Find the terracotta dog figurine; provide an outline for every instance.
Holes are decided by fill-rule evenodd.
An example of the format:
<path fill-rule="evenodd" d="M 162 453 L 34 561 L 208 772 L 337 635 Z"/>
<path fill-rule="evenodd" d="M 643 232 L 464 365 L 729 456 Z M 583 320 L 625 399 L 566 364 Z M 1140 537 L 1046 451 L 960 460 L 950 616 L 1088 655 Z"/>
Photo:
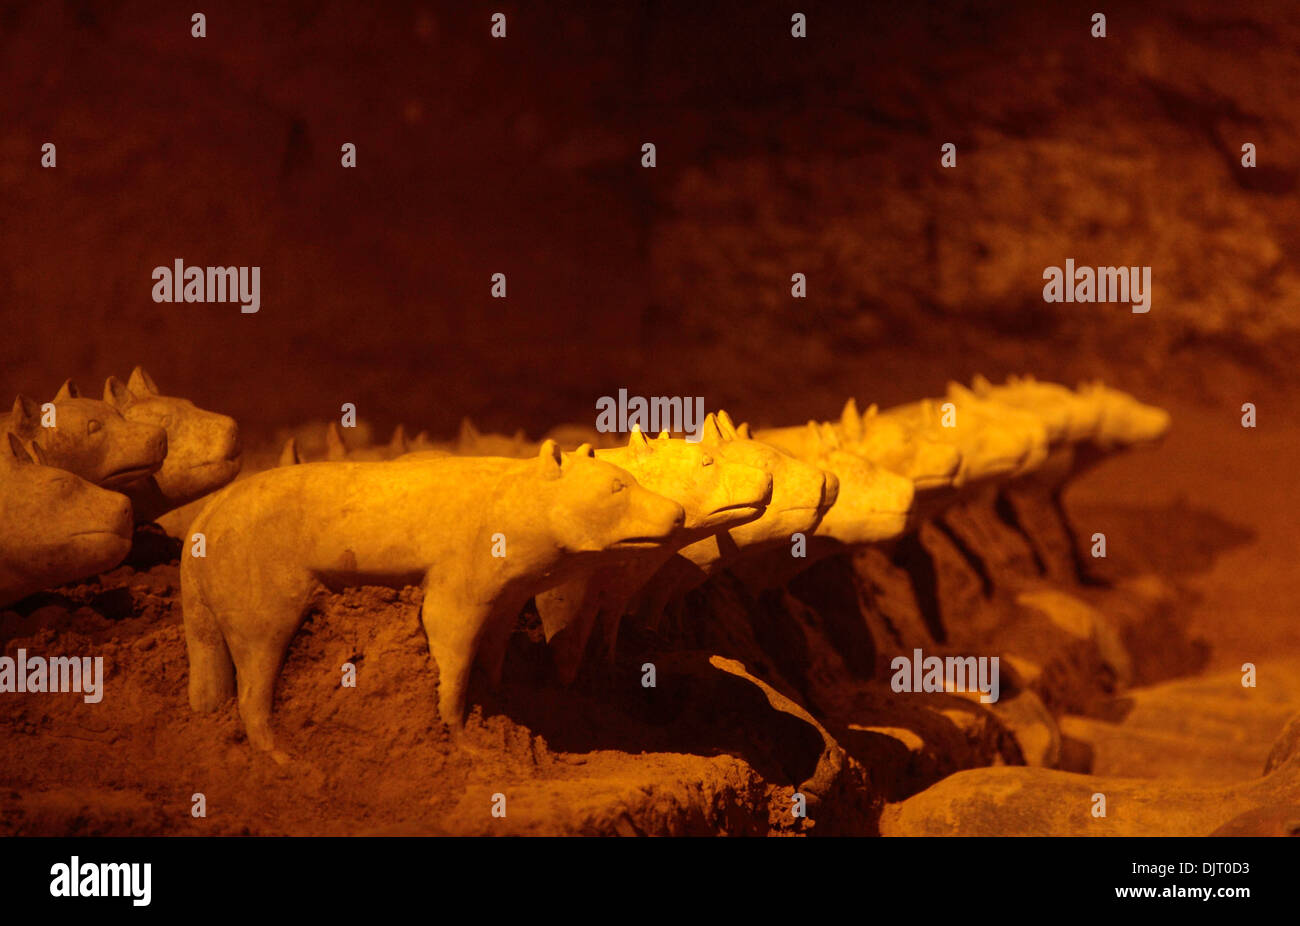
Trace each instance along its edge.
<path fill-rule="evenodd" d="M 0 446 L 0 606 L 9 604 L 35 592 L 103 572 L 119 564 L 130 551 L 133 525 L 130 503 L 123 495 L 97 487 L 64 469 L 36 464 L 16 436 L 6 433 Z"/>
<path fill-rule="evenodd" d="M 835 474 L 840 485 L 837 499 L 811 534 L 806 536 L 801 556 L 794 556 L 791 547 L 785 546 L 761 553 L 742 555 L 730 567 L 731 571 L 751 588 L 760 590 L 784 586 L 795 576 L 820 560 L 852 548 L 894 540 L 907 530 L 915 490 L 910 480 L 843 449 L 833 427 L 821 426 L 816 452 L 800 456 L 803 461 Z M 747 423 L 736 428 L 740 438 L 748 438 L 750 431 Z"/>
<path fill-rule="evenodd" d="M 118 410 L 127 421 L 163 428 L 167 433 L 166 455 L 158 472 L 124 489 L 132 501 L 138 523 L 152 521 L 229 483 L 238 474 L 241 462 L 241 447 L 237 425 L 231 417 L 200 409 L 187 399 L 161 395 L 153 379 L 138 365 L 125 385 L 113 376 L 105 382 L 104 401 Z"/>
<path fill-rule="evenodd" d="M 975 428 L 989 434 L 1000 432 L 1014 435 L 1024 443 L 1026 449 L 1009 475 L 1013 476 L 1034 471 L 1043 465 L 1051 448 L 1047 427 L 1039 412 L 1024 410 L 979 395 L 955 382 L 949 382 L 946 397 L 955 407 L 959 428 L 973 417 L 975 421 Z"/>
<path fill-rule="evenodd" d="M 520 428 L 511 436 L 480 432 L 468 417 L 462 420 L 453 452 L 461 455 L 484 456 L 498 456 L 516 458 L 525 458 L 537 453 L 539 445 L 528 440 L 526 435 Z"/>
<path fill-rule="evenodd" d="M 1032 377 L 1009 377 L 1004 385 L 996 386 L 981 377 L 975 377 L 970 392 L 985 400 L 1036 415 L 1045 424 L 1054 460 L 1041 468 L 1048 481 L 1058 481 L 1095 465 L 1108 454 L 1137 446 L 1155 443 L 1167 433 L 1172 419 L 1166 410 L 1143 404 L 1124 392 L 1106 387 L 1099 381 L 1081 384 L 1076 392 L 1057 384 L 1037 381 Z M 960 390 L 954 383 L 949 389 Z"/>
<path fill-rule="evenodd" d="M 1107 387 L 1099 379 L 1088 383 L 1081 383 L 1076 393 L 1086 402 L 1095 403 L 1100 409 L 1098 428 L 1088 437 L 1088 442 L 1103 451 L 1113 451 L 1157 442 L 1165 436 L 1171 425 L 1171 416 L 1166 410 L 1142 403 L 1129 394 Z"/>
<path fill-rule="evenodd" d="M 1101 404 L 1091 401 L 1065 386 L 1049 382 L 1039 382 L 1032 376 L 1009 376 L 1003 386 L 994 385 L 984 377 L 978 375 L 972 378 L 971 392 L 982 398 L 1035 414 L 1043 421 L 1051 448 L 1082 442 L 1098 431 L 1102 414 Z"/>
<path fill-rule="evenodd" d="M 925 400 L 894 407 L 880 412 L 881 417 L 894 421 L 926 440 L 951 444 L 960 452 L 961 462 L 952 484 L 958 488 L 970 482 L 1005 476 L 1019 470 L 1035 450 L 1033 433 L 1022 427 L 988 427 L 984 416 L 964 415 L 950 427 L 943 424 L 944 411 L 934 399 Z"/>
<path fill-rule="evenodd" d="M 1046 573 L 1054 578 L 1075 579 L 1087 572 L 1087 563 L 1078 555 L 1063 498 L 1067 484 L 1115 453 L 1160 440 L 1170 426 L 1170 415 L 1162 409 L 1144 405 L 1126 394 L 1095 383 L 1083 384 L 1075 391 L 1061 385 L 1012 376 L 1000 387 L 976 376 L 971 391 L 987 400 L 1037 415 L 1047 428 L 1050 451 L 1044 464 L 1003 487 L 1003 496 L 1016 512 Z"/>
<path fill-rule="evenodd" d="M 209 503 L 192 527 L 206 536 L 207 557 L 182 557 L 182 598 L 190 667 L 189 694 L 192 709 L 211 712 L 235 693 L 237 672 L 239 709 L 251 743 L 262 750 L 274 749 L 270 721 L 274 684 L 288 646 L 312 597 L 321 589 L 363 584 L 401 586 L 423 583 L 422 621 L 440 674 L 439 710 L 446 723 L 458 728 L 463 720 L 470 669 L 477 656 L 497 682 L 516 617 L 528 599 L 620 551 L 664 544 L 682 527 L 685 516 L 682 507 L 639 486 L 628 472 L 596 458 L 588 446 L 565 456 L 548 440 L 533 459 L 446 457 L 374 463 L 312 463 L 273 469 L 235 483 Z"/>
<path fill-rule="evenodd" d="M 150 424 L 127 420 L 115 408 L 101 401 L 82 397 L 70 379 L 60 388 L 53 401 L 53 426 L 43 427 L 41 405 L 21 395 L 16 400 L 7 422 L 0 422 L 0 427 L 17 435 L 32 453 L 37 444 L 47 465 L 66 470 L 92 483 L 117 490 L 148 477 L 160 469 L 168 450 L 167 435 L 163 429 Z"/>
<path fill-rule="evenodd" d="M 730 565 L 744 553 L 790 547 L 794 533 L 811 534 L 836 501 L 840 487 L 836 475 L 806 463 L 762 441 L 741 437 L 726 411 L 707 415 L 702 427 L 700 444 L 722 459 L 761 469 L 773 478 L 772 499 L 761 517 L 733 529 L 722 531 L 681 549 L 664 564 L 641 590 L 634 610 L 651 623 L 657 621 L 669 601 L 685 594 Z"/>
<path fill-rule="evenodd" d="M 331 422 L 326 432 L 327 459 L 331 461 L 376 462 L 394 459 L 410 451 L 409 442 L 406 436 L 404 426 L 399 424 L 395 429 L 387 445 L 376 444 L 366 447 L 348 448 L 344 438 L 343 431 L 338 422 Z"/>
<path fill-rule="evenodd" d="M 828 430 L 832 432 L 841 449 L 909 479 L 917 492 L 951 486 L 961 470 L 961 452 L 953 442 L 928 439 L 920 428 L 910 427 L 900 418 L 881 416 L 877 405 L 871 404 L 865 413 L 859 413 L 856 399 L 850 398 L 845 404 L 838 422 L 808 422 L 806 426 L 761 429 L 753 431 L 754 438 L 771 444 L 800 459 L 822 453 Z"/>
<path fill-rule="evenodd" d="M 648 550 L 629 551 L 619 562 L 601 563 L 599 568 L 536 596 L 536 605 L 563 684 L 571 683 L 576 675 L 592 629 L 599 616 L 603 618 L 607 645 L 616 640 L 617 624 L 631 598 L 678 549 L 723 530 L 728 530 L 759 518 L 772 498 L 772 477 L 761 469 L 728 461 L 696 443 L 671 438 L 665 433 L 651 442 L 635 427 L 625 448 L 596 451 L 597 458 L 628 470 L 644 488 L 682 504 L 686 518 L 683 526 L 666 545 Z"/>
<path fill-rule="evenodd" d="M 388 444 L 374 444 L 367 446 L 349 447 L 343 429 L 337 421 L 331 421 L 327 427 L 325 437 L 326 461 L 379 462 L 395 459 L 411 452 L 414 443 L 408 439 L 403 425 L 397 425 Z M 297 437 L 290 437 L 283 446 L 277 464 L 283 466 L 308 462 L 299 451 Z M 415 450 L 426 450 L 427 434 L 421 438 L 422 444 Z"/>

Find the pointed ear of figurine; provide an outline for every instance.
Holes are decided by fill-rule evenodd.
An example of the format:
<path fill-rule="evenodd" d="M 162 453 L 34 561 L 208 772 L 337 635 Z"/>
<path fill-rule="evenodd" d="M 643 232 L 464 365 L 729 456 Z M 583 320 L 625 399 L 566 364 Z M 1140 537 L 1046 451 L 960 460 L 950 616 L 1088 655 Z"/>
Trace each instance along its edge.
<path fill-rule="evenodd" d="M 54 401 L 59 401 L 76 398 L 80 398 L 80 392 L 73 379 L 66 379 L 54 396 Z"/>
<path fill-rule="evenodd" d="M 19 464 L 30 464 L 34 462 L 17 436 L 9 432 L 8 437 L 9 454 L 8 455 L 11 460 Z"/>
<path fill-rule="evenodd" d="M 575 449 L 574 454 L 575 457 L 595 458 L 595 454 L 594 447 L 589 443 L 582 443 Z"/>
<path fill-rule="evenodd" d="M 701 432 L 700 443 L 706 445 L 718 445 L 724 442 L 725 438 L 723 432 L 720 427 L 717 416 L 713 413 L 708 413 L 701 427 Z"/>
<path fill-rule="evenodd" d="M 831 424 L 827 423 L 820 426 L 820 430 L 822 446 L 827 449 L 834 450 L 840 449 L 841 443 L 839 436 Z"/>
<path fill-rule="evenodd" d="M 749 440 L 753 439 L 751 429 L 748 422 L 743 422 L 735 428 L 738 439 Z"/>
<path fill-rule="evenodd" d="M 951 397 L 965 400 L 975 398 L 974 394 L 962 384 L 955 382 L 950 382 L 948 388 Z"/>
<path fill-rule="evenodd" d="M 281 452 L 278 463 L 281 466 L 296 465 L 302 462 L 297 446 L 296 438 L 291 437 L 285 444 Z"/>
<path fill-rule="evenodd" d="M 326 431 L 326 441 L 327 459 L 331 461 L 338 461 L 347 459 L 347 449 L 340 424 L 336 421 L 331 421 Z"/>
<path fill-rule="evenodd" d="M 30 444 L 31 455 L 36 463 L 43 465 L 50 465 L 46 454 L 38 441 L 32 440 Z"/>
<path fill-rule="evenodd" d="M 561 474 L 562 456 L 558 445 L 553 439 L 545 439 L 539 450 L 537 459 L 539 472 L 543 479 L 558 479 Z"/>
<path fill-rule="evenodd" d="M 389 449 L 398 454 L 406 453 L 409 449 L 409 445 L 403 425 L 399 423 L 396 427 L 389 442 Z"/>
<path fill-rule="evenodd" d="M 40 414 L 40 405 L 35 400 L 20 394 L 16 398 L 11 411 L 11 426 L 21 434 L 26 433 L 38 425 Z"/>
<path fill-rule="evenodd" d="M 717 421 L 722 434 L 725 440 L 735 440 L 737 436 L 735 425 L 730 416 L 725 410 L 719 410 L 717 414 Z"/>
<path fill-rule="evenodd" d="M 476 443 L 481 435 L 469 417 L 467 416 L 462 419 L 459 430 L 458 437 L 458 442 L 462 447 Z"/>
<path fill-rule="evenodd" d="M 115 376 L 110 376 L 106 379 L 103 394 L 103 401 L 118 410 L 124 409 L 132 403 L 134 397 L 129 387 Z"/>
<path fill-rule="evenodd" d="M 638 425 L 634 425 L 629 438 L 628 447 L 634 457 L 638 458 L 651 451 L 651 445 Z"/>
<path fill-rule="evenodd" d="M 668 429 L 663 429 L 659 434 L 657 440 L 665 441 L 670 440 L 670 435 Z"/>
<path fill-rule="evenodd" d="M 862 437 L 862 417 L 854 397 L 850 397 L 846 402 L 842 410 L 840 423 L 849 439 L 856 439 Z"/>
<path fill-rule="evenodd" d="M 151 376 L 141 366 L 137 365 L 130 375 L 127 385 L 131 392 L 138 396 L 159 395 L 159 390 Z"/>
<path fill-rule="evenodd" d="M 972 379 L 971 387 L 974 393 L 980 396 L 987 396 L 991 389 L 991 384 L 987 378 L 977 373 Z"/>
<path fill-rule="evenodd" d="M 863 416 L 863 420 L 864 422 L 870 419 L 877 417 L 879 413 L 879 407 L 877 403 L 871 403 Z"/>

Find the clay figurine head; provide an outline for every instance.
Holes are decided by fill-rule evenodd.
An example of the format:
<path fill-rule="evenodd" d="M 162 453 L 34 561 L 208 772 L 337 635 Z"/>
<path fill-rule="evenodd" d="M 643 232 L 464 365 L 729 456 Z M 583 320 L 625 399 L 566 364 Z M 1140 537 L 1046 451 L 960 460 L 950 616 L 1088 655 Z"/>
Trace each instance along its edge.
<path fill-rule="evenodd" d="M 1086 401 L 1066 386 L 1048 382 L 1038 382 L 1033 376 L 1009 376 L 1004 385 L 994 385 L 978 374 L 972 381 L 972 391 L 979 397 L 1036 414 L 1043 422 L 1047 430 L 1049 441 L 1053 446 L 1085 440 L 1096 431 L 1100 419 L 1101 405 Z"/>
<path fill-rule="evenodd" d="M 534 460 L 540 477 L 554 486 L 546 509 L 551 533 L 561 548 L 571 553 L 598 552 L 606 550 L 648 548 L 666 543 L 684 524 L 685 514 L 681 505 L 641 487 L 627 471 L 596 458 L 591 445 L 581 445 L 574 453 L 562 454 L 555 441 L 546 440 Z"/>
<path fill-rule="evenodd" d="M 986 431 L 1002 431 L 1016 436 L 1023 446 L 1024 450 L 1013 472 L 1020 473 L 1031 471 L 1038 468 L 1045 462 L 1049 449 L 1048 430 L 1041 416 L 1035 412 L 1012 407 L 980 396 L 958 383 L 950 382 L 948 386 L 947 398 L 956 406 L 958 418 L 976 417 L 978 427 Z"/>
<path fill-rule="evenodd" d="M 1098 427 L 1089 439 L 1101 449 L 1116 449 L 1158 441 L 1168 432 L 1172 417 L 1164 409 L 1144 404 L 1124 392 L 1106 387 L 1099 380 L 1079 386 L 1078 396 L 1100 410 Z"/>
<path fill-rule="evenodd" d="M 944 410 L 936 400 L 926 399 L 882 411 L 880 417 L 891 418 L 914 430 L 927 440 L 949 443 L 961 452 L 961 464 L 953 485 L 1012 474 L 1020 470 L 1033 456 L 1046 455 L 1046 429 L 1034 418 L 1032 424 L 1017 417 L 1009 420 L 994 420 L 977 405 L 969 404 L 964 409 Z"/>
<path fill-rule="evenodd" d="M 66 381 L 54 397 L 52 419 L 45 418 L 39 404 L 24 396 L 17 397 L 6 427 L 30 446 L 38 445 L 47 465 L 66 470 L 92 483 L 118 489 L 148 477 L 162 467 L 168 447 L 166 433 L 160 428 L 126 419 L 107 403 L 81 396 L 74 383 Z"/>
<path fill-rule="evenodd" d="M 16 436 L 6 433 L 0 440 L 0 606 L 41 590 L 109 570 L 123 560 L 131 548 L 133 523 L 130 501 L 123 495 L 100 488 L 67 471 L 35 463 Z"/>
<path fill-rule="evenodd" d="M 786 542 L 794 532 L 812 532 L 835 501 L 840 487 L 835 475 L 796 458 L 762 441 L 740 436 L 729 415 L 724 410 L 706 415 L 699 443 L 712 454 L 730 463 L 737 463 L 759 469 L 772 477 L 772 498 L 761 517 L 727 532 L 732 540 L 739 548 L 776 541 Z"/>
<path fill-rule="evenodd" d="M 916 488 L 911 480 L 874 463 L 853 452 L 841 449 L 838 436 L 832 428 L 825 428 L 822 433 L 821 450 L 812 462 L 836 475 L 839 483 L 838 497 L 815 531 L 815 535 L 829 537 L 847 545 L 860 545 L 894 539 L 905 532 Z"/>
<path fill-rule="evenodd" d="M 628 470 L 644 488 L 680 503 L 686 513 L 685 530 L 709 534 L 757 519 L 772 499 L 773 478 L 761 469 L 722 458 L 699 444 L 662 435 L 658 440 L 648 440 L 638 427 L 634 426 L 627 447 L 597 451 L 597 457 Z"/>
<path fill-rule="evenodd" d="M 842 447 L 912 481 L 914 488 L 919 491 L 950 486 L 958 476 L 962 461 L 960 449 L 953 443 L 929 439 L 918 429 L 907 427 L 904 421 L 880 415 L 878 406 L 873 402 L 864 413 L 859 414 L 855 400 L 849 399 L 842 413 L 838 433 L 841 439 Z"/>
<path fill-rule="evenodd" d="M 151 510 L 141 511 L 143 500 L 137 500 L 137 517 L 151 518 L 203 496 L 229 483 L 238 473 L 241 461 L 241 448 L 237 425 L 231 417 L 200 409 L 187 399 L 161 395 L 153 381 L 141 367 L 136 366 L 126 384 L 112 376 L 105 382 L 104 401 L 116 408 L 127 420 L 164 429 L 167 435 L 167 452 L 161 468 L 153 475 L 149 487 L 154 497 L 146 506 Z"/>
<path fill-rule="evenodd" d="M 815 532 L 816 536 L 829 537 L 848 545 L 859 545 L 893 539 L 905 531 L 916 489 L 912 480 L 867 459 L 855 449 L 845 449 L 841 432 L 831 425 L 810 422 L 807 449 L 803 459 L 834 475 L 838 482 L 838 493 L 833 505 L 824 515 Z M 737 427 L 738 436 L 748 437 L 751 431 L 746 423 Z"/>

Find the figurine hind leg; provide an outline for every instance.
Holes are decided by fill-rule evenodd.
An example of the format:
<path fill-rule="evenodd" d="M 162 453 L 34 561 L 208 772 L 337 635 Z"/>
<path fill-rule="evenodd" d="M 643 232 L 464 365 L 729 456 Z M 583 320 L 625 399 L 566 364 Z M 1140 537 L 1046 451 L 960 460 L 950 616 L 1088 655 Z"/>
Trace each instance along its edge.
<path fill-rule="evenodd" d="M 228 641 L 236 672 L 239 712 L 251 745 L 265 751 L 274 751 L 274 741 L 270 725 L 275 685 L 291 640 L 302 622 L 311 593 L 311 583 L 305 580 L 300 587 L 275 594 L 264 588 L 242 617 L 239 629 L 230 634 Z"/>
<path fill-rule="evenodd" d="M 196 578 L 183 573 L 182 590 L 182 604 L 188 659 L 188 696 L 192 710 L 199 712 L 210 712 L 218 709 L 236 694 L 235 667 L 221 628 L 212 611 L 202 599 Z"/>

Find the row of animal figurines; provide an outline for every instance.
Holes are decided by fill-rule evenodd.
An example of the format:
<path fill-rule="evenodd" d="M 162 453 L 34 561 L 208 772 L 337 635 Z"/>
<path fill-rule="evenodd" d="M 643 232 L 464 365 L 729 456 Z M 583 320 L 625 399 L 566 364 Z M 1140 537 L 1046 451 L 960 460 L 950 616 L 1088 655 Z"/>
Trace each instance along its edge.
<path fill-rule="evenodd" d="M 517 615 L 534 599 L 562 681 L 573 680 L 596 625 L 612 659 L 620 620 L 630 613 L 653 624 L 667 605 L 725 569 L 759 588 L 782 584 L 813 562 L 846 549 L 892 542 L 953 502 L 1016 481 L 1054 492 L 1107 454 L 1160 439 L 1169 427 L 1169 414 L 1095 382 L 1070 388 L 1014 376 L 999 386 L 977 377 L 970 389 L 951 383 L 946 397 L 861 413 L 850 399 L 838 421 L 756 431 L 720 411 L 706 417 L 699 441 L 634 431 L 625 445 L 595 448 L 604 436 L 569 426 L 559 439 L 591 438 L 568 452 L 550 437 L 539 444 L 463 429 L 457 442 L 441 446 L 397 433 L 388 445 L 349 450 L 333 425 L 325 461 L 304 463 L 292 439 L 275 468 L 238 480 L 211 498 L 188 529 L 203 536 L 204 556 L 182 554 L 181 581 L 192 709 L 212 712 L 235 696 L 251 743 L 274 750 L 270 721 L 274 686 L 291 639 L 319 591 L 357 585 L 423 586 L 422 621 L 439 674 L 439 713 L 454 728 L 463 722 L 471 667 L 479 663 L 497 683 Z M 36 404 L 20 398 L 11 414 L 0 504 L 0 603 L 110 568 L 128 553 L 132 520 L 149 520 L 233 480 L 241 452 L 234 421 L 161 394 L 139 367 L 125 385 L 110 378 L 101 402 L 80 397 L 69 383 L 55 397 L 56 426 L 42 428 Z"/>

